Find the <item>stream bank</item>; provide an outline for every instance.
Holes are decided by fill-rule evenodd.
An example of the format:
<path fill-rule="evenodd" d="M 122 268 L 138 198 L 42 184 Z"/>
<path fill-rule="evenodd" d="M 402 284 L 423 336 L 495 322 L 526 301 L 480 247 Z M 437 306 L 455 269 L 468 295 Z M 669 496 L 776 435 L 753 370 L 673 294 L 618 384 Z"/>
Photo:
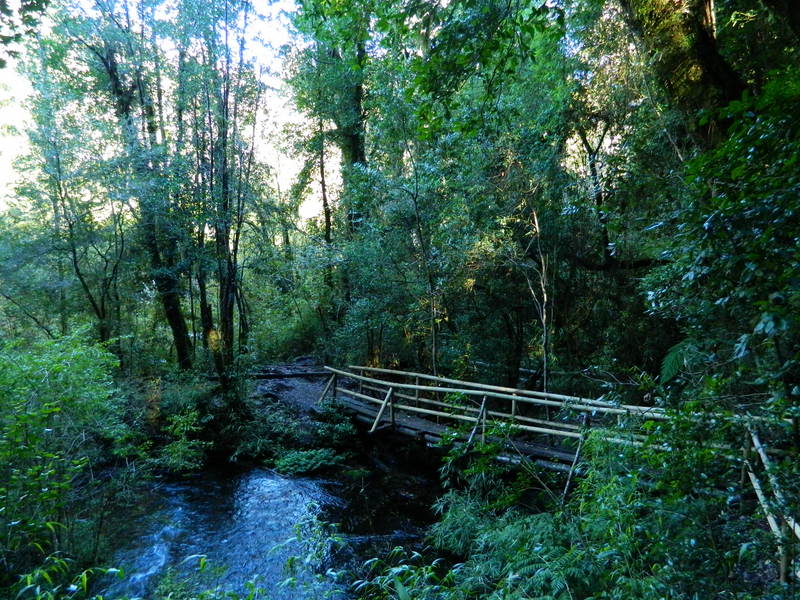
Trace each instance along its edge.
<path fill-rule="evenodd" d="M 246 595 L 256 585 L 272 600 L 311 599 L 324 593 L 332 597 L 347 597 L 348 572 L 364 561 L 400 545 L 411 547 L 421 546 L 427 525 L 433 521 L 432 504 L 439 493 L 437 468 L 440 460 L 428 448 L 401 442 L 390 434 L 368 435 L 362 428 L 354 439 L 345 464 L 324 473 L 324 477 L 288 477 L 257 465 L 218 465 L 200 473 L 153 485 L 138 516 L 119 537 L 113 563 L 125 570 L 126 577 L 105 587 L 104 598 L 159 598 L 187 590 L 209 589 Z M 300 420 L 313 427 L 313 404 L 322 389 L 318 382 L 293 377 L 260 383 L 253 396 L 283 400 L 297 409 Z M 319 575 L 341 573 L 339 580 Z M 287 572 L 287 564 L 297 566 L 294 573 Z M 332 534 L 339 542 L 333 544 L 328 536 Z"/>

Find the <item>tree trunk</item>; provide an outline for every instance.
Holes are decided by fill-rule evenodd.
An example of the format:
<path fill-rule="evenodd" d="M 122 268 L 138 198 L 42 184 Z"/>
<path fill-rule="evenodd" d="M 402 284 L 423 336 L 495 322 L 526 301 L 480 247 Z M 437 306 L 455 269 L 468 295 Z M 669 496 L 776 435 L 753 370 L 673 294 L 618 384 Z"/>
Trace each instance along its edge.
<path fill-rule="evenodd" d="M 115 48 L 111 42 L 105 42 L 102 50 L 95 50 L 108 78 L 116 115 L 122 129 L 123 141 L 139 175 L 146 180 L 153 180 L 157 175 L 152 157 L 154 149 L 157 127 L 152 103 L 149 98 L 140 65 L 134 83 L 125 84 L 120 76 Z M 181 306 L 179 279 L 174 264 L 167 264 L 163 259 L 157 221 L 159 210 L 157 203 L 164 202 L 164 198 L 159 198 L 157 190 L 153 197 L 141 198 L 139 204 L 141 213 L 140 224 L 143 230 L 144 242 L 150 257 L 151 272 L 174 342 L 178 364 L 181 369 L 190 369 L 192 364 L 191 355 L 192 346 Z M 145 140 L 150 143 L 150 153 L 145 153 L 137 135 L 133 112 L 133 103 L 138 93 L 141 106 L 143 122 L 146 132 Z M 174 244 L 174 237 L 168 242 Z"/>
<path fill-rule="evenodd" d="M 716 42 L 714 8 L 713 0 L 621 0 L 631 27 L 641 37 L 654 59 L 655 73 L 675 101 L 693 114 L 702 109 L 715 109 L 739 98 L 747 86 L 721 54 Z M 718 135 L 719 124 L 712 119 L 707 127 L 701 131 L 707 144 L 713 144 Z"/>

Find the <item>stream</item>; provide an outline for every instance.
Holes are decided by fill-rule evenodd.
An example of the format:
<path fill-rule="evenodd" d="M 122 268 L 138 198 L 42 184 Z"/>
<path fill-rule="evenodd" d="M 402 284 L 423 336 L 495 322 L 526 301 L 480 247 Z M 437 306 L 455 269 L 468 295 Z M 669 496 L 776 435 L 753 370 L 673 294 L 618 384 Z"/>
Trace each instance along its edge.
<path fill-rule="evenodd" d="M 325 574 L 350 569 L 399 545 L 418 545 L 432 517 L 430 508 L 438 490 L 438 459 L 432 460 L 430 450 L 383 436 L 369 439 L 367 450 L 360 454 L 357 479 L 329 480 L 285 477 L 266 469 L 217 468 L 180 480 L 154 485 L 137 516 L 117 515 L 121 522 L 112 563 L 124 570 L 124 578 L 101 585 L 105 600 L 136 598 L 159 600 L 171 592 L 174 598 L 196 597 L 196 590 L 209 589 L 235 593 L 246 599 L 252 581 L 264 592 L 256 597 L 272 600 L 310 600 L 323 597 L 335 599 L 347 598 L 348 581 L 335 581 Z M 260 382 L 255 398 L 268 395 L 294 406 L 300 414 L 309 414 L 322 390 L 321 381 L 293 378 Z M 332 546 L 320 531 L 319 522 L 339 523 L 336 535 L 342 542 Z M 286 573 L 287 562 L 295 562 L 297 574 Z M 296 586 L 286 584 L 291 575 L 297 575 Z M 290 370 L 305 366 L 297 362 L 284 368 Z M 167 579 L 172 587 L 158 589 Z"/>
<path fill-rule="evenodd" d="M 166 575 L 175 585 L 187 580 L 197 589 L 217 589 L 246 596 L 251 581 L 264 592 L 259 597 L 271 600 L 308 599 L 321 597 L 346 598 L 346 585 L 324 576 L 324 571 L 344 568 L 375 555 L 378 549 L 418 540 L 420 531 L 374 531 L 340 532 L 346 549 L 331 552 L 329 548 L 312 559 L 311 553 L 327 546 L 312 532 L 314 519 L 347 521 L 350 503 L 327 490 L 332 482 L 310 479 L 284 477 L 265 469 L 256 468 L 245 472 L 215 472 L 153 487 L 144 516 L 131 520 L 116 542 L 115 564 L 124 570 L 125 577 L 108 585 L 101 594 L 107 599 L 160 597 L 155 591 Z M 287 584 L 286 564 L 290 559 L 297 562 L 299 574 L 295 585 Z M 304 542 L 297 539 L 298 531 L 302 531 Z"/>

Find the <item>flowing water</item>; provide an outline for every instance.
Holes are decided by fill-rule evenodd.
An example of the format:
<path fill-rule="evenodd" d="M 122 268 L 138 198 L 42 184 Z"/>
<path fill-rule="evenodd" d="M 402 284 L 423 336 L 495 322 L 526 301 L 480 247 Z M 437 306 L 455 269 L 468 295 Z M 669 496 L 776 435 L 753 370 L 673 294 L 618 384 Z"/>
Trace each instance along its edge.
<path fill-rule="evenodd" d="M 166 593 L 155 591 L 166 576 L 175 582 L 194 576 L 197 589 L 222 589 L 246 597 L 250 580 L 266 592 L 258 598 L 273 600 L 304 600 L 345 597 L 346 583 L 319 582 L 319 573 L 350 567 L 374 556 L 379 556 L 398 545 L 419 544 L 425 524 L 431 522 L 430 507 L 437 491 L 438 473 L 429 449 L 413 450 L 410 444 L 376 439 L 369 442 L 375 447 L 365 454 L 365 475 L 359 486 L 348 483 L 283 477 L 271 471 L 256 468 L 245 472 L 208 472 L 188 479 L 155 487 L 148 497 L 143 516 L 116 519 L 125 523 L 113 545 L 118 549 L 112 562 L 124 570 L 124 579 L 102 586 L 105 599 L 137 598 L 160 600 Z M 309 398 L 318 398 L 322 384 L 296 379 L 266 381 L 259 386 L 259 393 L 277 396 L 304 411 L 309 411 Z M 315 517 L 343 524 L 339 536 L 345 543 L 332 551 L 312 529 Z M 280 585 L 289 578 L 285 566 L 293 561 L 299 565 L 298 586 Z M 184 594 L 174 593 L 172 597 L 197 597 Z M 342 490 L 342 496 L 326 490 Z M 303 542 L 297 540 L 298 532 L 303 533 Z M 207 566 L 198 574 L 201 561 Z"/>
<path fill-rule="evenodd" d="M 311 542 L 297 540 L 298 530 L 309 534 L 309 525 L 322 509 L 343 508 L 343 502 L 326 491 L 319 481 L 287 478 L 261 468 L 242 473 L 207 475 L 181 482 L 160 485 L 150 496 L 147 516 L 132 523 L 126 540 L 118 540 L 120 549 L 115 556 L 115 563 L 124 569 L 125 578 L 107 588 L 103 597 L 110 599 L 130 597 L 153 598 L 155 588 L 169 571 L 175 580 L 197 573 L 202 586 L 246 594 L 247 582 L 254 580 L 270 600 L 313 598 L 320 594 L 319 583 L 310 588 L 312 579 L 310 574 L 295 587 L 280 584 L 288 578 L 285 568 L 290 557 L 299 557 L 302 565 L 314 548 Z M 328 592 L 333 591 L 335 584 L 324 584 Z M 202 562 L 205 568 L 197 571 Z"/>

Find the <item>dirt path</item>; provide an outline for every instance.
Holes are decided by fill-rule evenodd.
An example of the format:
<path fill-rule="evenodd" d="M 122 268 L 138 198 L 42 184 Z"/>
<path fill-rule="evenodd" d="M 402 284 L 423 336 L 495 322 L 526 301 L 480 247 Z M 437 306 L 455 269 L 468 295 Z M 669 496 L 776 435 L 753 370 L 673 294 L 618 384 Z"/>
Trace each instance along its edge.
<path fill-rule="evenodd" d="M 257 380 L 254 392 L 256 398 L 262 398 L 267 397 L 276 399 L 294 408 L 303 414 L 307 415 L 316 411 L 317 407 L 317 402 L 325 386 L 326 378 L 314 374 L 322 371 L 322 366 L 312 358 L 300 358 L 290 363 L 275 365 L 271 365 L 262 371 L 276 377 Z M 306 372 L 311 375 L 305 376 L 299 375 Z M 280 375 L 286 375 L 282 379 Z"/>

